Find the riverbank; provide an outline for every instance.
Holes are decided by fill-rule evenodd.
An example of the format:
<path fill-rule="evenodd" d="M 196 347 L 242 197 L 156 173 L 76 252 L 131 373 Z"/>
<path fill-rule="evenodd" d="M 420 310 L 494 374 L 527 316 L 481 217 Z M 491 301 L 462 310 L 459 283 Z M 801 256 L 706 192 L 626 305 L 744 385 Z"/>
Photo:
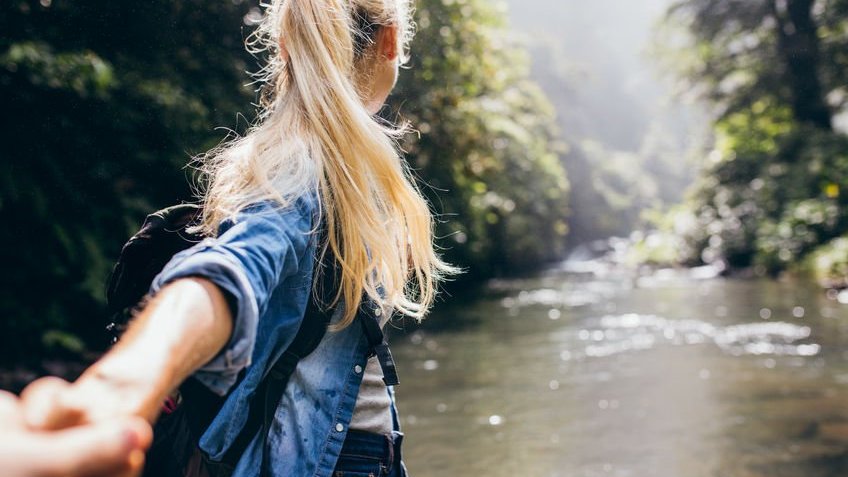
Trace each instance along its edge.
<path fill-rule="evenodd" d="M 751 279 L 765 277 L 781 280 L 814 281 L 831 299 L 837 299 L 841 292 L 848 289 L 848 237 L 838 237 L 816 248 L 796 263 L 781 270 L 771 270 L 764 265 L 753 265 L 745 267 L 733 267 L 717 255 L 704 253 L 700 260 L 692 260 L 693 251 L 685 239 L 676 234 L 657 230 L 647 231 L 637 231 L 625 238 L 616 237 L 597 241 L 575 251 L 585 256 L 587 250 L 594 251 L 593 260 L 599 260 L 617 267 L 629 268 L 643 274 L 657 273 L 666 270 L 687 270 L 694 275 L 703 277 L 716 276 L 731 278 Z M 848 291 L 839 303 L 848 304 Z"/>

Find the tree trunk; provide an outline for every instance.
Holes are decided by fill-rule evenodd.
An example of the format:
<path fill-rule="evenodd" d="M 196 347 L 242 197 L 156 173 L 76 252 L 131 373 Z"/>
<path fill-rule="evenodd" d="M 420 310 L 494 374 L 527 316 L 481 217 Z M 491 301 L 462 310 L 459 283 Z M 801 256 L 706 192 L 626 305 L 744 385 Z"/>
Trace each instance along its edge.
<path fill-rule="evenodd" d="M 832 130 L 832 115 L 826 103 L 819 75 L 820 52 L 817 26 L 812 16 L 812 10 L 815 0 L 786 0 L 786 12 L 779 11 L 777 4 L 780 0 L 772 0 L 773 11 L 777 21 L 778 45 L 779 54 L 785 65 L 786 84 L 790 87 L 791 104 L 794 116 L 799 122 L 811 124 L 822 129 Z"/>

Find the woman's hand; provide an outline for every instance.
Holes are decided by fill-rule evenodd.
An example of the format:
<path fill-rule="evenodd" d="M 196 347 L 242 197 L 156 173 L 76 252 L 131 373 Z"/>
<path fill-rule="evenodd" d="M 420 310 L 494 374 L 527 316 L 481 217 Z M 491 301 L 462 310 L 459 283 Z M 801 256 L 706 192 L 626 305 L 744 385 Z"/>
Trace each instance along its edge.
<path fill-rule="evenodd" d="M 47 377 L 34 381 L 21 394 L 24 421 L 31 430 L 56 430 L 86 424 L 106 421 L 118 417 L 135 416 L 143 418 L 152 423 L 156 419 L 163 400 L 152 377 L 132 374 L 133 368 L 127 368 L 127 372 L 100 370 L 95 367 L 90 369 L 73 384 L 56 377 Z"/>
<path fill-rule="evenodd" d="M 21 402 L 12 394 L 0 391 L 0 467 L 5 477 L 86 477 L 132 475 L 140 471 L 144 458 L 144 452 L 151 443 L 152 435 L 149 424 L 139 418 L 127 418 L 54 432 L 38 432 L 26 429 Z"/>

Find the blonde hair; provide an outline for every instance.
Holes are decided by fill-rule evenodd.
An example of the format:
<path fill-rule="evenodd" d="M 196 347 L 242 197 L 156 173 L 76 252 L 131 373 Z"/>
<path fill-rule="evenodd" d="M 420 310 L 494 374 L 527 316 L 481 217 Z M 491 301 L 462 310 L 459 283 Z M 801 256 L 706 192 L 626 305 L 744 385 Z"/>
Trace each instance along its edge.
<path fill-rule="evenodd" d="M 262 109 L 257 121 L 244 136 L 232 138 L 202 157 L 204 215 L 199 230 L 213 235 L 222 221 L 253 203 L 270 199 L 285 208 L 306 190 L 317 189 L 327 232 L 326 242 L 320 245 L 321 254 L 331 251 L 340 265 L 340 286 L 333 304 L 343 298 L 346 310 L 336 329 L 351 324 L 364 293 L 382 305 L 420 320 L 434 301 L 439 280 L 457 270 L 442 261 L 434 249 L 432 216 L 395 144 L 401 129 L 381 123 L 366 110 L 361 84 L 368 84 L 369 66 L 374 64 L 373 41 L 365 30 L 388 26 L 398 28 L 397 43 L 402 61 L 412 34 L 409 0 L 275 0 L 267 6 L 263 20 L 247 44 L 254 52 L 265 51 L 269 56 L 267 65 L 260 73 L 263 84 Z M 280 53 L 283 44 L 288 57 Z"/>

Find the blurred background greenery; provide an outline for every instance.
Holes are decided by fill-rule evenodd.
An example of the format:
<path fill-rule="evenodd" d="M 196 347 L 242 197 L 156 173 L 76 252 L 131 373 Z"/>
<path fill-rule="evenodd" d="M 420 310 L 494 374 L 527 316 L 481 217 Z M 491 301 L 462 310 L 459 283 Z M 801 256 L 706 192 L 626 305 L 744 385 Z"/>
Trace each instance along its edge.
<path fill-rule="evenodd" d="M 662 59 L 681 76 L 680 87 L 705 101 L 710 110 L 711 146 L 705 153 L 695 185 L 689 190 L 686 201 L 660 222 L 663 230 L 680 238 L 676 262 L 684 264 L 715 263 L 732 270 L 747 270 L 757 275 L 780 273 L 786 271 L 811 272 L 825 284 L 845 286 L 844 234 L 848 231 L 848 218 L 845 213 L 848 154 L 846 138 L 846 74 L 848 70 L 848 36 L 845 31 L 848 2 L 839 0 L 747 1 L 692 1 L 677 2 L 668 12 Z"/>
<path fill-rule="evenodd" d="M 727 274 L 810 274 L 829 286 L 844 286 L 848 265 L 848 215 L 844 210 L 848 152 L 845 134 L 848 62 L 848 0 L 710 0 L 568 3 L 554 9 L 546 0 L 418 0 L 412 62 L 383 114 L 410 120 L 417 129 L 403 144 L 440 218 L 437 235 L 448 259 L 469 269 L 452 287 L 454 291 L 492 278 L 530 273 L 563 259 L 581 245 L 618 235 L 629 237 L 628 262 L 660 266 L 714 265 Z M 0 96 L 4 107 L 3 160 L 0 164 L 0 254 L 6 271 L 0 281 L 0 366 L 37 365 L 46 357 L 76 357 L 104 348 L 104 282 L 122 244 L 149 211 L 191 198 L 189 158 L 219 143 L 230 132 L 242 132 L 254 117 L 255 86 L 245 72 L 257 70 L 261 60 L 244 52 L 243 42 L 263 13 L 257 1 L 153 0 L 133 3 L 9 0 L 0 7 Z"/>

